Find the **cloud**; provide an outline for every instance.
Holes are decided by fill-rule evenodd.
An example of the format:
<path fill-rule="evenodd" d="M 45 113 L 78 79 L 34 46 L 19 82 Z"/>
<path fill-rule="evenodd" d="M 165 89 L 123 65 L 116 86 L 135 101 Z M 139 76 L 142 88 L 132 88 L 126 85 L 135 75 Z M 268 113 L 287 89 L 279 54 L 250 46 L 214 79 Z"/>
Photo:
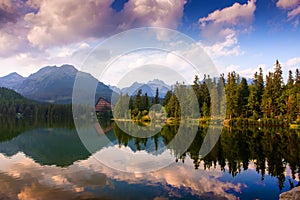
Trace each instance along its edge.
<path fill-rule="evenodd" d="M 172 1 L 166 0 L 129 0 L 121 11 L 117 12 L 111 7 L 113 0 L 89 0 L 83 3 L 81 0 L 64 0 L 66 1 L 54 0 L 50 1 L 42 0 L 15 1 L 11 0 L 0 0 L 0 56 L 4 57 L 18 53 L 32 50 L 36 51 L 43 50 L 53 47 L 62 46 L 79 42 L 90 42 L 96 39 L 106 38 L 116 33 L 133 28 L 148 26 L 153 26 L 176 29 L 181 22 L 185 0 L 176 0 Z"/>
<path fill-rule="evenodd" d="M 224 41 L 218 42 L 212 45 L 204 46 L 205 51 L 209 54 L 208 55 L 214 58 L 220 57 L 223 56 L 228 56 L 232 55 L 237 56 L 244 54 L 243 53 L 241 50 L 239 44 L 238 46 L 238 41 L 235 33 L 233 31 L 232 33 L 226 36 Z"/>
<path fill-rule="evenodd" d="M 16 14 L 22 5 L 21 6 L 22 2 L 16 1 L 18 2 L 12 2 L 9 0 L 0 0 L 0 24 L 2 28 L 3 24 L 11 23 L 15 23 L 17 20 L 19 16 L 20 15 Z"/>
<path fill-rule="evenodd" d="M 28 27 L 22 18 L 22 16 L 30 9 L 21 1 L 0 0 L 0 57 L 4 57 L 21 52 L 25 49 L 28 50 L 28 42 L 26 38 L 26 35 L 28 31 Z"/>
<path fill-rule="evenodd" d="M 299 0 L 278 0 L 276 4 L 277 7 L 279 8 L 286 9 L 291 8 L 295 6 L 299 5 L 300 0 L 299 2 Z"/>
<path fill-rule="evenodd" d="M 123 13 L 127 18 L 127 23 L 140 26 L 142 25 L 147 26 L 164 27 L 176 29 L 181 20 L 183 13 L 184 5 L 186 2 L 186 0 L 175 0 L 171 1 L 167 0 L 131 0 L 125 4 Z"/>
<path fill-rule="evenodd" d="M 281 9 L 286 10 L 288 11 L 287 16 L 287 20 L 290 21 L 294 20 L 293 23 L 294 26 L 297 27 L 299 23 L 299 17 L 298 17 L 300 13 L 300 0 L 278 0 L 276 4 L 277 7 Z"/>
<path fill-rule="evenodd" d="M 242 32 L 248 32 L 252 30 L 251 23 L 254 18 L 254 13 L 256 9 L 256 0 L 249 0 L 246 4 L 234 3 L 232 6 L 224 8 L 220 10 L 216 10 L 204 17 L 198 20 L 200 26 L 201 34 L 206 40 L 204 45 L 206 49 L 210 55 L 214 55 L 214 57 L 223 56 L 233 55 L 237 56 L 243 54 L 238 44 L 238 34 Z"/>
<path fill-rule="evenodd" d="M 257 1 L 255 0 L 249 0 L 247 3 L 242 5 L 238 3 L 234 3 L 231 7 L 227 7 L 221 10 L 217 10 L 211 13 L 206 17 L 200 18 L 199 21 L 202 27 L 206 27 L 208 23 L 217 24 L 221 24 L 238 25 L 248 23 L 252 21 L 256 7 L 255 2 Z"/>
<path fill-rule="evenodd" d="M 112 25 L 115 20 L 116 16 L 113 10 L 110 6 L 113 2 L 112 0 L 95 0 L 84 3 L 80 0 L 68 0 L 64 1 L 56 0 L 51 1 L 40 1 L 39 10 L 37 13 L 27 13 L 24 19 L 32 25 L 27 37 L 30 43 L 41 48 L 50 47 L 48 46 L 65 44 L 79 41 L 90 37 L 105 36 L 116 28 Z"/>
<path fill-rule="evenodd" d="M 296 58 L 292 58 L 287 61 L 286 64 L 288 67 L 295 67 L 296 65 L 300 65 L 300 57 L 294 57 Z"/>
<path fill-rule="evenodd" d="M 114 182 L 126 182 L 129 184 L 142 184 L 146 186 L 158 186 L 167 192 L 170 197 L 174 196 L 181 197 L 177 189 L 184 189 L 193 195 L 200 195 L 207 198 L 218 197 L 221 199 L 236 199 L 236 197 L 228 192 L 240 193 L 244 185 L 239 183 L 235 184 L 228 182 L 219 181 L 222 176 L 220 166 L 208 170 L 204 170 L 204 162 L 201 162 L 199 169 L 195 171 L 193 161 L 188 156 L 184 163 L 175 163 L 164 169 L 149 173 L 128 173 L 117 171 L 100 164 L 98 160 L 93 155 L 86 160 L 79 161 L 70 166 L 64 168 L 53 166 L 42 166 L 20 152 L 10 158 L 0 154 L 1 165 L 0 166 L 0 177 L 2 181 L 2 186 L 0 189 L 0 198 L 21 199 L 33 199 L 47 197 L 53 199 L 78 198 L 101 198 L 98 193 L 93 192 L 93 188 L 97 190 L 106 187 L 112 188 L 111 192 L 107 191 L 107 197 L 112 194 L 118 192 L 118 187 L 114 190 Z"/>
<path fill-rule="evenodd" d="M 288 17 L 289 19 L 293 19 L 295 17 L 300 14 L 300 4 L 299 6 L 292 10 L 288 12 Z"/>
<path fill-rule="evenodd" d="M 28 13 L 24 19 L 32 24 L 31 30 L 28 35 L 28 40 L 35 46 L 42 48 L 54 45 L 58 45 L 80 41 L 89 38 L 97 38 L 106 37 L 121 31 L 127 30 L 131 28 L 143 26 L 154 26 L 172 28 L 177 28 L 183 14 L 183 6 L 186 2 L 182 0 L 171 1 L 163 0 L 155 0 L 151 1 L 143 0 L 131 0 L 126 3 L 123 10 L 118 13 L 110 7 L 114 0 L 90 0 L 86 3 L 84 3 L 80 0 L 68 0 L 64 1 L 56 0 L 51 1 L 41 1 L 38 13 Z"/>

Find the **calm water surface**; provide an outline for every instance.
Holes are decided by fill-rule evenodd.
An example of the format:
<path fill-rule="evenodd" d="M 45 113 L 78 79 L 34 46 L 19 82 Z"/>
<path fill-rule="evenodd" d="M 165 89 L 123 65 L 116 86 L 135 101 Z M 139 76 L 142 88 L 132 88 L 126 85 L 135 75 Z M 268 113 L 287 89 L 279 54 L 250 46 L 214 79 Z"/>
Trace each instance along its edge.
<path fill-rule="evenodd" d="M 135 138 L 122 132 L 116 124 L 110 124 L 105 128 L 107 137 L 112 141 L 105 147 L 98 149 L 91 153 L 87 151 L 81 142 L 74 127 L 57 124 L 48 125 L 41 123 L 28 122 L 23 120 L 0 120 L 0 199 L 157 199 L 277 199 L 280 193 L 288 190 L 299 183 L 300 149 L 300 143 L 299 130 L 246 128 L 223 128 L 221 136 L 211 152 L 203 158 L 199 158 L 199 151 L 208 128 L 187 125 L 185 132 L 193 128 L 197 128 L 197 134 L 192 143 L 183 155 L 176 155 L 178 151 L 167 145 L 174 137 L 178 130 L 178 126 L 164 126 L 160 133 L 150 138 Z M 129 173 L 112 169 L 102 164 L 96 158 L 100 156 L 110 156 L 110 149 L 116 149 L 125 152 L 133 157 L 141 153 L 146 157 L 158 156 L 165 153 L 173 160 L 172 164 L 160 170 L 148 173 Z M 116 157 L 111 156 L 112 163 Z"/>

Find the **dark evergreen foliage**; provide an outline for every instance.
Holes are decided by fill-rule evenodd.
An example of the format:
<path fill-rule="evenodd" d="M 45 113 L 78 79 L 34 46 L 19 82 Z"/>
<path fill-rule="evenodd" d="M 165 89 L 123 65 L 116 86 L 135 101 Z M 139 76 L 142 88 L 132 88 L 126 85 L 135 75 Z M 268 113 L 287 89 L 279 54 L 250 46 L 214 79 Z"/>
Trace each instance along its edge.
<path fill-rule="evenodd" d="M 19 118 L 23 117 L 37 119 L 42 120 L 46 119 L 49 121 L 68 119 L 72 119 L 72 108 L 71 104 L 66 105 L 54 104 L 43 103 L 27 99 L 18 93 L 13 90 L 0 87 L 0 116 L 5 117 L 15 117 Z"/>

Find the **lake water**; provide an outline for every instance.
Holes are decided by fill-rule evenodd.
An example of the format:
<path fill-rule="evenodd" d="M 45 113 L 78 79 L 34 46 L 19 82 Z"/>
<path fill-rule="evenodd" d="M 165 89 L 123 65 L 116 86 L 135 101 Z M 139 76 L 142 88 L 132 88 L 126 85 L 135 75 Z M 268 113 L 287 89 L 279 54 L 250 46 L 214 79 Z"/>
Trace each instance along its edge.
<path fill-rule="evenodd" d="M 299 183 L 300 149 L 300 141 L 299 130 L 250 128 L 227 128 L 213 127 L 217 130 L 222 130 L 221 136 L 209 154 L 202 158 L 198 155 L 207 131 L 207 127 L 200 127 L 193 125 L 187 125 L 186 133 L 190 129 L 196 129 L 196 134 L 191 145 L 187 148 L 183 156 L 173 145 L 168 145 L 174 138 L 178 130 L 178 126 L 166 126 L 162 128 L 161 132 L 149 138 L 136 138 L 126 134 L 115 124 L 107 125 L 105 135 L 111 142 L 90 153 L 82 143 L 74 127 L 70 126 L 29 122 L 10 120 L 11 121 L 0 120 L 0 199 L 157 199 L 277 199 L 280 193 L 288 190 Z M 121 171 L 111 168 L 115 163 L 119 163 L 126 169 L 138 166 L 134 159 L 141 155 L 145 160 L 142 166 L 146 168 L 153 165 L 146 158 L 161 157 L 172 162 L 164 168 L 146 173 L 132 173 Z M 125 152 L 128 157 L 118 157 L 118 152 Z M 110 160 L 105 163 L 100 160 L 105 158 Z"/>

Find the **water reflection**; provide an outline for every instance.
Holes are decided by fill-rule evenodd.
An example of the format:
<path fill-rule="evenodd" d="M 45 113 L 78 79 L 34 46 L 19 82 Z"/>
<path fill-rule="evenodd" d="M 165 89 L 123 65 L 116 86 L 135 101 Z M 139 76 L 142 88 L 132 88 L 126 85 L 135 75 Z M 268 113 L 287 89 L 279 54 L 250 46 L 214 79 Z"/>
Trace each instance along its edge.
<path fill-rule="evenodd" d="M 1 172 L 0 176 L 2 185 L 0 194 L 4 195 L 9 194 L 12 199 L 18 197 L 21 199 L 34 199 L 38 197 L 44 197 L 48 199 L 56 198 L 61 199 L 68 198 L 94 198 L 107 197 L 120 199 L 125 191 L 129 192 L 128 197 L 132 199 L 138 196 L 143 197 L 148 193 L 147 199 L 152 199 L 156 197 L 190 198 L 194 198 L 199 195 L 209 197 L 225 197 L 229 199 L 235 199 L 234 195 L 226 193 L 226 190 L 231 190 L 237 192 L 241 192 L 242 184 L 234 184 L 227 182 L 222 182 L 217 179 L 223 175 L 218 168 L 210 171 L 201 170 L 196 173 L 192 166 L 189 162 L 185 164 L 181 163 L 173 164 L 168 168 L 155 172 L 147 174 L 140 174 L 124 173 L 116 171 L 99 164 L 92 156 L 86 160 L 77 162 L 70 166 L 63 168 L 55 166 L 42 166 L 20 152 L 14 156 L 10 158 L 0 155 L 0 158 L 3 163 L 0 168 Z M 151 195 L 150 190 L 153 191 Z"/>
<path fill-rule="evenodd" d="M 296 180 L 296 172 L 298 172 L 300 168 L 300 143 L 299 130 L 291 129 L 249 128 L 226 128 L 222 129 L 222 134 L 219 140 L 210 153 L 202 159 L 199 155 L 200 149 L 206 134 L 208 127 L 197 127 L 198 129 L 197 134 L 192 143 L 183 155 L 177 153 L 179 144 L 174 147 L 168 145 L 177 132 L 178 126 L 165 126 L 162 130 L 160 134 L 155 136 L 150 139 L 145 138 L 141 139 L 132 137 L 123 132 L 116 126 L 114 130 L 120 144 L 127 146 L 130 141 L 135 141 L 135 145 L 139 150 L 144 149 L 148 150 L 147 146 L 148 142 L 154 141 L 156 149 L 159 149 L 158 146 L 168 146 L 175 157 L 176 161 L 180 160 L 184 162 L 187 156 L 193 160 L 195 169 L 198 169 L 201 161 L 204 161 L 204 168 L 207 169 L 219 165 L 222 171 L 225 171 L 225 167 L 228 166 L 228 172 L 233 176 L 235 176 L 243 170 L 247 170 L 251 161 L 254 161 L 256 170 L 261 176 L 261 180 L 263 180 L 266 173 L 277 178 L 279 189 L 282 190 L 285 179 L 285 170 L 288 164 L 290 166 L 292 178 Z M 159 143 L 159 138 L 162 138 L 163 144 Z M 212 130 L 217 129 L 221 127 L 213 127 Z M 191 124 L 188 128 L 192 128 Z M 177 141 L 181 142 L 185 141 Z"/>
<path fill-rule="evenodd" d="M 189 125 L 185 128 L 197 128 L 197 133 L 192 143 L 181 156 L 180 150 L 169 144 L 176 134 L 178 126 L 165 126 L 160 133 L 150 138 L 135 138 L 123 132 L 115 125 L 108 125 L 105 133 L 111 141 L 110 146 L 94 151 L 92 155 L 84 148 L 73 127 L 64 127 L 57 125 L 50 128 L 44 124 L 33 125 L 18 121 L 19 125 L 11 122 L 12 126 L 7 125 L 0 128 L 1 139 L 0 146 L 0 178 L 1 182 L 0 193 L 0 198 L 17 199 L 31 199 L 38 198 L 43 199 L 90 198 L 119 199 L 125 197 L 130 199 L 134 198 L 159 199 L 170 197 L 174 199 L 180 198 L 229 199 L 235 199 L 239 197 L 243 199 L 266 198 L 276 199 L 281 191 L 289 190 L 292 185 L 297 186 L 299 179 L 300 143 L 299 131 L 294 130 L 246 128 L 226 128 L 222 130 L 222 134 L 216 145 L 208 155 L 203 158 L 199 156 L 200 147 L 203 142 L 207 128 Z M 94 158 L 104 155 L 111 156 L 110 151 L 119 149 L 125 151 L 134 156 L 141 153 L 145 156 L 155 156 L 166 154 L 173 160 L 173 164 L 161 170 L 143 174 L 135 173 L 126 173 L 114 170 L 101 164 Z"/>

